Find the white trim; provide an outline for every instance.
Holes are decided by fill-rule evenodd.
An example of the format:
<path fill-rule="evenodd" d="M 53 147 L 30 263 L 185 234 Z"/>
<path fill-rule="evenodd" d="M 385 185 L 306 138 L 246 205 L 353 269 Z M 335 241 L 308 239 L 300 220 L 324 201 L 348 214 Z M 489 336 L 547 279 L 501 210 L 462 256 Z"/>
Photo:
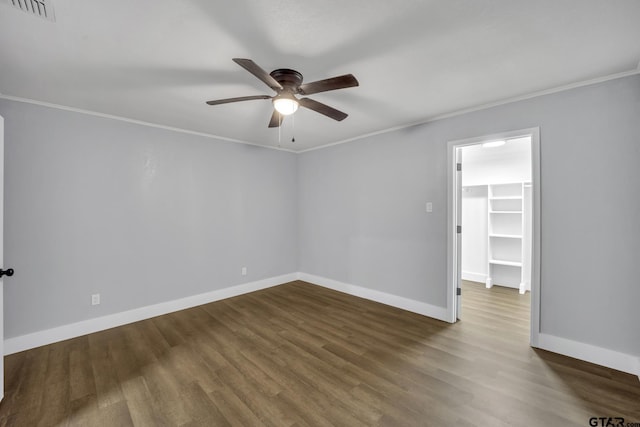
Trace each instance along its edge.
<path fill-rule="evenodd" d="M 532 183 L 531 200 L 532 217 L 531 218 L 531 276 L 527 288 L 531 294 L 530 342 L 532 346 L 538 345 L 540 331 L 541 315 L 541 223 L 541 182 L 540 149 L 540 128 L 535 128 L 532 133 L 531 148 Z"/>
<path fill-rule="evenodd" d="M 640 358 L 632 355 L 600 347 L 555 336 L 543 333 L 539 333 L 539 337 L 538 348 L 578 359 L 635 375 L 640 378 Z"/>
<path fill-rule="evenodd" d="M 285 283 L 297 280 L 297 272 L 283 275 L 229 287 L 213 291 L 152 305 L 78 322 L 7 339 L 4 342 L 4 354 L 7 355 L 68 339 L 147 319 L 185 309 L 279 285 Z"/>
<path fill-rule="evenodd" d="M 552 94 L 617 79 L 640 74 L 640 62 L 637 69 L 565 85 L 549 89 L 509 98 L 468 108 L 453 111 L 386 129 L 376 131 L 366 134 L 338 141 L 319 146 L 297 151 L 295 153 L 302 153 L 330 147 L 382 134 L 433 122 L 444 119 L 455 117 L 469 113 L 479 111 L 517 102 Z"/>
<path fill-rule="evenodd" d="M 477 282 L 481 283 L 485 283 L 487 278 L 487 274 L 466 271 L 462 271 L 461 276 L 462 280 Z"/>
<path fill-rule="evenodd" d="M 330 289 L 384 304 L 444 321 L 449 321 L 448 309 L 403 297 L 314 275 L 298 272 L 260 280 L 166 302 L 70 324 L 7 339 L 4 342 L 4 354 L 6 355 L 112 328 L 212 302 L 276 286 L 296 280 L 300 280 Z M 542 333 L 538 335 L 538 343 L 535 347 L 625 372 L 640 376 L 640 358 L 627 354 Z"/>
<path fill-rule="evenodd" d="M 456 321 L 455 305 L 457 299 L 456 290 L 456 268 L 457 248 L 455 227 L 456 215 L 455 205 L 456 201 L 456 179 L 455 152 L 457 148 L 465 146 L 478 144 L 483 141 L 503 139 L 512 139 L 521 136 L 531 136 L 532 198 L 532 244 L 531 293 L 530 344 L 537 348 L 540 329 L 540 240 L 541 231 L 540 217 L 541 213 L 540 206 L 540 132 L 539 127 L 531 128 L 451 141 L 447 143 L 448 174 L 447 181 L 448 202 L 447 241 L 448 246 L 447 277 L 447 303 L 448 317 L 452 323 Z M 486 283 L 490 287 L 490 277 Z"/>
<path fill-rule="evenodd" d="M 30 99 L 7 95 L 0 93 L 0 99 L 5 99 L 85 114 L 133 123 L 146 126 L 226 141 L 299 154 L 359 140 L 378 135 L 454 117 L 503 105 L 582 87 L 640 74 L 640 62 L 636 69 L 552 88 L 527 94 L 450 112 L 393 127 L 380 130 L 334 142 L 302 150 L 294 150 L 251 142 L 200 132 L 183 129 L 112 115 Z"/>
<path fill-rule="evenodd" d="M 456 307 L 457 297 L 457 273 L 458 251 L 457 234 L 454 230 L 457 225 L 457 202 L 456 185 L 457 181 L 456 172 L 456 164 L 458 160 L 455 144 L 448 143 L 447 150 L 447 231 L 447 280 L 446 284 L 447 306 L 448 315 L 446 320 L 451 323 L 455 323 L 457 319 Z"/>
<path fill-rule="evenodd" d="M 57 109 L 104 118 L 165 130 L 192 135 L 229 142 L 260 147 L 270 149 L 295 153 L 296 151 L 284 148 L 251 142 L 230 138 L 212 134 L 152 123 L 124 117 L 66 106 L 62 105 L 2 94 L 0 92 L 0 99 L 4 99 L 19 102 L 37 105 L 49 108 Z"/>
<path fill-rule="evenodd" d="M 319 276 L 303 273 L 298 273 L 298 279 L 312 284 L 366 299 L 377 302 L 408 311 L 444 321 L 448 321 L 446 308 L 437 306 L 403 297 L 355 285 L 350 284 Z"/>
<path fill-rule="evenodd" d="M 4 118 L 0 115 L 0 266 L 4 267 L 4 249 L 3 245 L 4 241 L 4 223 L 1 219 L 3 219 L 4 193 L 4 153 L 5 149 L 4 136 Z M 0 355 L 2 355 L 4 350 L 3 338 L 4 334 L 4 286 L 2 277 L 0 277 Z M 5 388 L 4 369 L 4 358 L 0 362 L 0 401 L 2 401 L 4 397 Z"/>

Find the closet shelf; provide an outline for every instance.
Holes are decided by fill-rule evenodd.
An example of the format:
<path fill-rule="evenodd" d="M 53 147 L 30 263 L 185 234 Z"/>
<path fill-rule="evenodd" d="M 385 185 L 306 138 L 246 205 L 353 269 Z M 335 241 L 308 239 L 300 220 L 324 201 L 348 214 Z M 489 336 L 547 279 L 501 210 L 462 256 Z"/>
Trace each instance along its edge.
<path fill-rule="evenodd" d="M 521 294 L 527 290 L 527 276 L 529 272 L 529 255 L 526 249 L 530 239 L 530 235 L 527 229 L 529 222 L 530 193 L 525 192 L 523 181 L 514 183 L 489 184 L 487 191 L 487 234 L 486 234 L 488 258 L 487 276 L 485 282 L 487 288 L 492 288 L 496 279 L 503 286 L 518 288 Z"/>
<path fill-rule="evenodd" d="M 491 264 L 498 265 L 512 266 L 517 267 L 522 267 L 522 262 L 509 261 L 503 260 L 498 260 L 493 259 L 489 260 L 490 265 Z"/>
<path fill-rule="evenodd" d="M 524 236 L 521 235 L 511 234 L 489 234 L 489 237 L 506 238 L 520 239 Z"/>

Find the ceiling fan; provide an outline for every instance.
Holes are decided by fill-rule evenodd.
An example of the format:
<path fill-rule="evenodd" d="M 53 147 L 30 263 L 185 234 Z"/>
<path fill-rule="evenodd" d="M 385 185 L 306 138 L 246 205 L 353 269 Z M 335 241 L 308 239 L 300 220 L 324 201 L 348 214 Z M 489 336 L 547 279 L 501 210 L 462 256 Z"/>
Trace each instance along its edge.
<path fill-rule="evenodd" d="M 207 105 L 216 105 L 235 102 L 263 99 L 271 99 L 274 106 L 274 111 L 270 120 L 268 127 L 279 127 L 286 115 L 292 114 L 301 106 L 317 112 L 338 121 L 344 120 L 348 115 L 341 111 L 309 98 L 297 98 L 296 95 L 309 95 L 317 93 L 352 87 L 359 86 L 357 79 L 351 74 L 345 75 L 303 84 L 303 75 L 297 71 L 290 69 L 277 69 L 268 73 L 250 59 L 233 58 L 233 61 L 244 68 L 276 92 L 275 96 L 263 95 L 248 96 L 207 101 Z"/>

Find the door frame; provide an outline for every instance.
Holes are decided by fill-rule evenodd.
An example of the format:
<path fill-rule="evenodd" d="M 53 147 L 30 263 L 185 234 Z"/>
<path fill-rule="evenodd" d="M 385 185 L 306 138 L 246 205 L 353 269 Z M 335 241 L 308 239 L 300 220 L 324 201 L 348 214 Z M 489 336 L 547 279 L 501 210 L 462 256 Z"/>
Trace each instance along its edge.
<path fill-rule="evenodd" d="M 460 270 L 460 244 L 457 238 L 456 228 L 457 224 L 457 208 L 461 202 L 458 198 L 459 188 L 462 184 L 458 178 L 456 163 L 456 150 L 465 146 L 473 145 L 492 140 L 510 139 L 527 136 L 531 136 L 532 198 L 532 249 L 531 292 L 530 332 L 530 346 L 538 347 L 540 328 L 540 241 L 541 235 L 540 218 L 540 131 L 538 127 L 525 129 L 510 131 L 447 142 L 448 207 L 447 234 L 448 245 L 447 268 L 447 320 L 452 323 L 456 323 L 457 317 L 456 307 L 458 300 L 457 291 L 458 283 L 457 277 Z"/>
<path fill-rule="evenodd" d="M 0 268 L 4 268 L 3 260 L 4 262 L 4 224 L 3 220 L 4 210 L 4 118 L 0 115 Z M 0 401 L 2 401 L 4 394 L 4 324 L 3 320 L 4 296 L 4 290 L 3 279 L 0 275 Z"/>

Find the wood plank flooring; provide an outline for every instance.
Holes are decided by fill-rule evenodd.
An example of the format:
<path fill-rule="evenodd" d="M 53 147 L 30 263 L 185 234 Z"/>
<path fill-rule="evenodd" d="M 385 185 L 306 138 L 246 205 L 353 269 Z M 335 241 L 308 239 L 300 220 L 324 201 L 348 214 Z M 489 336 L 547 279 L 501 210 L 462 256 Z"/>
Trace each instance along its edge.
<path fill-rule="evenodd" d="M 5 358 L 6 396 L 0 407 L 0 426 L 491 426 L 588 426 L 590 417 L 624 417 L 626 422 L 640 422 L 640 383 L 637 377 L 528 347 L 528 295 L 520 296 L 516 290 L 464 283 L 463 320 L 452 325 L 301 282 L 291 283 L 11 355 Z"/>

